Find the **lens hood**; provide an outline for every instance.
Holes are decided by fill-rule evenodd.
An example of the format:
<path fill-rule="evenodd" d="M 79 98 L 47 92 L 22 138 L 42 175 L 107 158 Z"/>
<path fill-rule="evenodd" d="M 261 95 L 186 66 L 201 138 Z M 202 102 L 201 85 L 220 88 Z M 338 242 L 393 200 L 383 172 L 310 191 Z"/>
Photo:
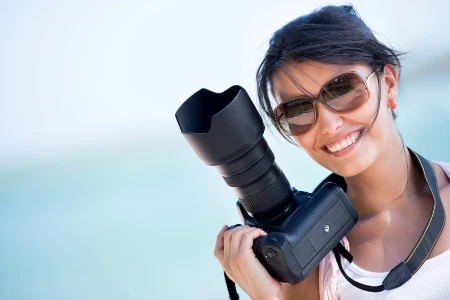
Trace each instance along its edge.
<path fill-rule="evenodd" d="M 263 124 L 262 119 L 248 95 L 246 91 L 240 86 L 236 85 L 231 87 L 222 93 L 215 93 L 206 89 L 201 89 L 186 100 L 177 111 L 175 116 L 182 133 L 200 159 L 206 164 L 211 166 L 223 165 L 236 159 L 249 150 L 261 139 L 265 128 Z"/>

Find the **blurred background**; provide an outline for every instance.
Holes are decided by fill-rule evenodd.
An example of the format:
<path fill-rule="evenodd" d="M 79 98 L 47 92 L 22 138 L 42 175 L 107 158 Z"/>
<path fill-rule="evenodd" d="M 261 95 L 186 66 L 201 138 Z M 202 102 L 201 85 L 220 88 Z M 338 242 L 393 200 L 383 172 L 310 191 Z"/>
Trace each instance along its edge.
<path fill-rule="evenodd" d="M 174 115 L 178 107 L 192 94 L 203 87 L 220 92 L 235 84 L 245 87 L 255 102 L 255 73 L 273 32 L 291 20 L 325 4 L 347 4 L 340 1 L 273 1 L 263 0 L 215 2 L 209 1 L 3 1 L 0 7 L 0 299 L 68 299 L 228 299 L 222 271 L 213 254 L 216 235 L 222 225 L 240 223 L 235 207 L 235 197 L 213 167 L 208 167 L 198 158 L 180 133 Z M 447 92 L 450 78 L 449 1 L 393 1 L 352 1 L 360 14 L 381 40 L 399 50 L 410 52 L 404 57 L 397 112 L 397 124 L 406 144 L 431 160 L 449 161 L 450 98 Z M 329 173 L 309 159 L 303 151 L 283 141 L 268 128 L 265 136 L 292 185 L 300 189 L 309 191 Z"/>

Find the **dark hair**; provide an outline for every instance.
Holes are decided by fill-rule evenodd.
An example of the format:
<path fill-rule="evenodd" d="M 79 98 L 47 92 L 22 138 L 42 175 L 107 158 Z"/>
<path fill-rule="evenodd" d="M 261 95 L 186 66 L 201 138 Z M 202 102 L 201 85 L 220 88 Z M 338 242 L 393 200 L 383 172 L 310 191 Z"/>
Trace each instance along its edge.
<path fill-rule="evenodd" d="M 269 47 L 257 71 L 257 87 L 259 102 L 264 113 L 275 125 L 275 119 L 269 95 L 271 77 L 276 71 L 281 69 L 285 64 L 294 62 L 299 63 L 307 61 L 315 61 L 324 63 L 340 65 L 349 64 L 367 64 L 376 72 L 379 81 L 378 72 L 382 72 L 386 64 L 394 65 L 400 73 L 401 66 L 399 58 L 402 54 L 378 41 L 370 29 L 359 16 L 353 6 L 346 5 L 344 6 L 326 6 L 294 20 L 275 32 L 269 43 Z M 276 126 L 277 130 L 289 141 L 293 141 Z M 379 83 L 379 100 L 381 89 Z"/>

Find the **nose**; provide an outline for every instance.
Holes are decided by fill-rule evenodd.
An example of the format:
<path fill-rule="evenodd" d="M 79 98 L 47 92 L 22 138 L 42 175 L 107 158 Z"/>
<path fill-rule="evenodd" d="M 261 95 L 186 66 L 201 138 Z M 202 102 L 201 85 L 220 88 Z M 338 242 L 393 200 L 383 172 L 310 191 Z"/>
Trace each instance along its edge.
<path fill-rule="evenodd" d="M 326 135 L 334 134 L 344 123 L 342 116 L 329 110 L 324 104 L 320 103 L 316 103 L 316 110 L 317 116 L 316 125 L 321 134 Z"/>

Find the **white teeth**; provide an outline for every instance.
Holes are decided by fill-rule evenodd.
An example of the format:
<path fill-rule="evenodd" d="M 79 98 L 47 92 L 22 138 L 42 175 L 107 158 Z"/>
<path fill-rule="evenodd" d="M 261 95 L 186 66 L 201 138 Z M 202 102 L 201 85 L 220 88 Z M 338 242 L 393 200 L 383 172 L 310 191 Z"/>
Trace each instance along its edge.
<path fill-rule="evenodd" d="M 339 151 L 349 146 L 355 142 L 359 136 L 360 132 L 358 131 L 359 132 L 355 132 L 347 136 L 341 141 L 332 145 L 326 146 L 326 147 L 329 151 L 334 152 Z"/>

